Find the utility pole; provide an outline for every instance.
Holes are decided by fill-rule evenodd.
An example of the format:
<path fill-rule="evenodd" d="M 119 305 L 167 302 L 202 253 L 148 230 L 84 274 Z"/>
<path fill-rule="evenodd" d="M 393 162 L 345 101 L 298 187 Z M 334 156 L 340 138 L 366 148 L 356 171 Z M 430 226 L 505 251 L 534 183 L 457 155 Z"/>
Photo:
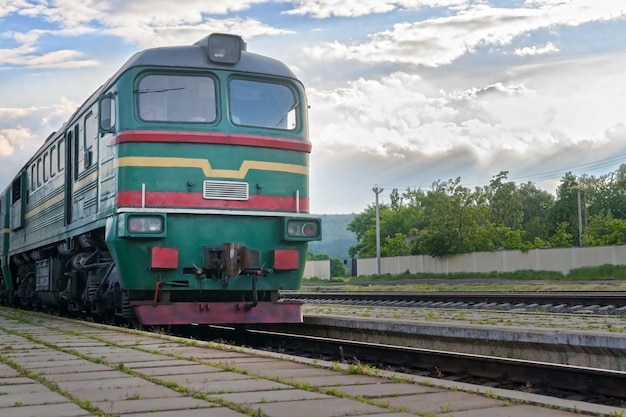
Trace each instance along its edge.
<path fill-rule="evenodd" d="M 577 191 L 578 217 L 579 229 L 579 246 L 581 247 L 583 246 L 582 237 L 583 231 L 582 220 L 581 199 L 581 192 L 579 188 Z"/>
<path fill-rule="evenodd" d="M 375 200 L 376 227 L 376 253 L 377 271 L 377 275 L 381 274 L 380 246 L 380 231 L 379 208 L 379 194 L 384 190 L 376 185 L 374 186 L 373 191 L 376 197 Z"/>

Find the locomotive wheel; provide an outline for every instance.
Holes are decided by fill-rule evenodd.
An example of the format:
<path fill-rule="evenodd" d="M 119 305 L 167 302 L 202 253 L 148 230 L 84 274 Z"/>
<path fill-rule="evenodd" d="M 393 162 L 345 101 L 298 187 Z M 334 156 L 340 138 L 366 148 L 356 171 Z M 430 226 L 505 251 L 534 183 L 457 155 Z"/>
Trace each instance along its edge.
<path fill-rule="evenodd" d="M 115 325 L 116 323 L 116 319 L 115 310 L 110 308 L 104 310 L 103 319 L 104 323 L 108 325 Z"/>

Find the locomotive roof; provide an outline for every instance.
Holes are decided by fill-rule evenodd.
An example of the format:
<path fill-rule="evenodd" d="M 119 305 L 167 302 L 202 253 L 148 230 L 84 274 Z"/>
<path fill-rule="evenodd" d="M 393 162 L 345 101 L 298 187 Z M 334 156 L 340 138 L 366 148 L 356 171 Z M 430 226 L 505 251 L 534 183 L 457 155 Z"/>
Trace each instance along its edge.
<path fill-rule="evenodd" d="M 295 74 L 283 63 L 275 59 L 243 50 L 241 52 L 241 59 L 235 64 L 222 64 L 213 62 L 208 59 L 207 37 L 192 45 L 160 47 L 147 49 L 136 53 L 125 63 L 109 81 L 114 81 L 117 76 L 131 68 L 143 66 L 214 69 L 220 69 L 282 76 L 296 79 Z"/>
<path fill-rule="evenodd" d="M 272 58 L 246 51 L 245 44 L 241 51 L 241 56 L 236 64 L 219 64 L 208 59 L 209 39 L 210 35 L 201 39 L 192 45 L 160 47 L 147 49 L 136 53 L 123 64 L 118 71 L 94 92 L 74 113 L 63 126 L 60 131 L 64 130 L 67 123 L 72 123 L 85 107 L 96 100 L 98 96 L 117 80 L 120 75 L 131 68 L 144 66 L 155 67 L 210 69 L 220 69 L 280 76 L 297 79 L 294 73 L 282 62 Z M 53 132 L 44 142 L 44 144 L 57 135 Z M 25 166 L 37 157 L 38 151 Z"/>

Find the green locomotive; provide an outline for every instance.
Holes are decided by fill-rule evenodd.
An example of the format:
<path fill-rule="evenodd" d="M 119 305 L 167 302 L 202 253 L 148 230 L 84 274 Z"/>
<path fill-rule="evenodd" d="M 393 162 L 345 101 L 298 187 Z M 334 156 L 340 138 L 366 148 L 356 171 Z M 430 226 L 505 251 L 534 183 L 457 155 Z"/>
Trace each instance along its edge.
<path fill-rule="evenodd" d="M 321 239 L 321 220 L 309 214 L 309 153 L 307 103 L 303 85 L 282 62 L 246 51 L 246 43 L 237 35 L 213 34 L 192 45 L 147 49 L 134 55 L 74 113 L 58 132 L 51 134 L 2 194 L 0 217 L 2 222 L 0 300 L 5 304 L 88 315 L 108 323 L 124 320 L 144 325 L 301 322 L 301 305 L 279 301 L 278 290 L 300 288 L 309 242 Z"/>

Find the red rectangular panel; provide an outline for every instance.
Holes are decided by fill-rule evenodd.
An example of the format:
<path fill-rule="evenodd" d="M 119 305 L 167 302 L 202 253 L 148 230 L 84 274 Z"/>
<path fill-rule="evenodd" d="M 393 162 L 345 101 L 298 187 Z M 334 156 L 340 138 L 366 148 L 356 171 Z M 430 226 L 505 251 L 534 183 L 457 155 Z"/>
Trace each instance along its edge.
<path fill-rule="evenodd" d="M 247 304 L 242 302 L 188 302 L 160 303 L 156 304 L 152 301 L 132 301 L 135 313 L 141 324 L 146 325 L 173 325 L 206 324 L 253 323 L 303 323 L 302 304 L 290 302 L 280 302 L 276 303 L 260 302 L 251 308 L 247 308 Z"/>
<path fill-rule="evenodd" d="M 299 268 L 299 252 L 295 250 L 282 249 L 278 249 L 274 251 L 274 269 L 279 270 L 295 270 Z"/>
<path fill-rule="evenodd" d="M 151 247 L 151 256 L 150 269 L 174 269 L 178 268 L 178 264 L 179 252 L 178 248 L 156 247 Z"/>

